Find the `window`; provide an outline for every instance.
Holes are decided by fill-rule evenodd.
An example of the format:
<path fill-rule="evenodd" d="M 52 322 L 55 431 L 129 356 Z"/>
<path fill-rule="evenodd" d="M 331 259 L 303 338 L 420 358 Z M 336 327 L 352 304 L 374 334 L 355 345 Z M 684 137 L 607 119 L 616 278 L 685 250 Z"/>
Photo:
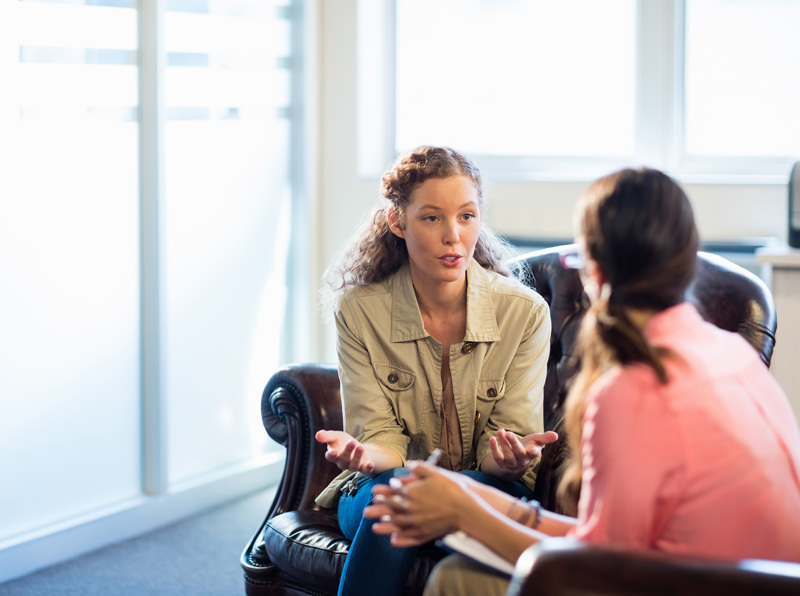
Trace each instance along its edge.
<path fill-rule="evenodd" d="M 287 355 L 282 349 L 293 202 L 293 87 L 294 16 L 289 0 L 167 0 L 163 3 L 128 0 L 5 0 L 0 3 L 0 75 L 4 82 L 0 102 L 0 269 L 3 273 L 0 312 L 0 457 L 4 490 L 0 515 L 0 582 L 27 569 L 3 564 L 3 556 L 18 545 L 143 504 L 153 494 L 161 504 L 180 492 L 279 462 L 284 452 L 269 441 L 260 423 L 259 398 L 267 378 Z M 91 548 L 99 540 L 114 540 L 106 531 L 72 543 L 68 548 Z M 51 563 L 50 554 L 30 560 L 31 565 Z M 191 503 L 209 503 L 194 494 Z"/>
<path fill-rule="evenodd" d="M 397 5 L 397 149 L 409 149 L 423 141 L 451 144 L 467 152 L 494 155 L 567 156 L 630 156 L 634 148 L 635 91 L 635 2 L 631 0 L 600 3 L 592 0 L 564 2 L 487 2 L 483 0 L 439 0 L 432 2 L 400 0 Z M 576 12 L 586 18 L 575 19 Z"/>
<path fill-rule="evenodd" d="M 800 3 L 783 0 L 760 1 L 722 0 L 687 0 L 685 16 L 685 152 L 692 157 L 767 157 L 800 154 L 800 43 L 797 38 L 797 29 L 800 24 Z"/>
<path fill-rule="evenodd" d="M 163 30 L 167 65 L 164 74 L 165 125 L 164 130 L 164 323 L 163 371 L 167 418 L 168 483 L 184 482 L 253 457 L 267 444 L 257 399 L 265 383 L 279 363 L 279 341 L 286 304 L 285 285 L 291 191 L 289 184 L 290 106 L 290 21 L 277 15 L 280 2 L 260 0 L 210 1 L 202 0 L 168 1 Z"/>
<path fill-rule="evenodd" d="M 6 488 L 0 513 L 0 540 L 134 497 L 140 492 L 139 307 L 138 219 L 137 14 L 132 1 L 109 3 L 4 2 L 0 22 L 4 23 L 2 75 L 5 82 L 0 143 L 3 157 L 0 196 L 0 256 L 4 290 L 0 294 L 0 463 Z"/>
<path fill-rule="evenodd" d="M 393 51 L 386 51 L 381 65 L 369 60 L 360 66 L 363 79 L 377 82 L 379 67 L 393 72 L 394 99 L 378 117 L 373 106 L 378 94 L 366 83 L 361 84 L 362 119 L 362 137 L 370 131 L 391 130 L 383 142 L 385 165 L 393 154 L 423 143 L 451 144 L 473 155 L 493 179 L 589 179 L 614 167 L 646 163 L 686 177 L 716 176 L 731 180 L 747 178 L 784 182 L 792 157 L 800 155 L 800 45 L 793 30 L 800 18 L 800 4 L 785 0 L 609 0 L 567 0 L 560 2 L 509 0 L 396 0 L 384 4 L 384 18 L 393 26 Z M 364 0 L 360 7 L 365 14 L 378 12 Z M 366 158 L 375 164 L 373 140 Z"/>

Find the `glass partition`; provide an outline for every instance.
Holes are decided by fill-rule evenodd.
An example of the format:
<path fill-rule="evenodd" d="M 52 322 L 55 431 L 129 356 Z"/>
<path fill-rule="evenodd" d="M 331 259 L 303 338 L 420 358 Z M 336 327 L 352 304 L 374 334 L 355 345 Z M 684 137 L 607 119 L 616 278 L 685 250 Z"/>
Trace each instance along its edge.
<path fill-rule="evenodd" d="M 0 515 L 0 541 L 123 501 L 140 494 L 139 293 L 137 14 L 132 2 L 4 2 L 0 19 L 0 70 L 3 80 L 0 108 L 0 268 L 0 469 L 3 473 Z"/>
<path fill-rule="evenodd" d="M 249 459 L 269 447 L 258 410 L 258 396 L 278 363 L 278 343 L 286 297 L 285 277 L 291 196 L 288 181 L 290 77 L 290 21 L 281 17 L 281 2 L 258 0 L 227 2 L 185 1 L 168 3 L 164 32 L 167 65 L 165 73 L 165 183 L 164 236 L 165 240 L 164 389 L 168 422 L 168 478 L 173 485 Z"/>

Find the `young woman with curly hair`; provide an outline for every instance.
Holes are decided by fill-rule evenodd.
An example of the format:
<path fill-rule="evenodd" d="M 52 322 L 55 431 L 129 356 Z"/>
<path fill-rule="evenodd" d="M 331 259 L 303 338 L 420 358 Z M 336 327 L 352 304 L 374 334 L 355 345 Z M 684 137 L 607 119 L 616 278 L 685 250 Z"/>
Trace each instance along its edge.
<path fill-rule="evenodd" d="M 339 588 L 340 595 L 401 594 L 417 548 L 393 549 L 388 538 L 372 533 L 373 520 L 363 518 L 363 509 L 370 503 L 373 487 L 405 473 L 405 461 L 427 457 L 438 448 L 442 451 L 441 465 L 520 497 L 531 496 L 541 447 L 556 438 L 555 433 L 543 433 L 542 404 L 550 335 L 549 309 L 543 299 L 513 276 L 506 262 L 511 252 L 484 223 L 484 200 L 480 172 L 467 157 L 448 147 L 422 146 L 402 156 L 382 178 L 384 205 L 375 210 L 367 226 L 360 230 L 342 260 L 328 268 L 323 300 L 335 314 L 338 360 L 344 415 L 344 431 L 319 430 L 315 438 L 328 446 L 326 457 L 344 471 L 316 499 L 321 506 L 338 508 L 338 519 L 343 533 L 352 541 Z"/>

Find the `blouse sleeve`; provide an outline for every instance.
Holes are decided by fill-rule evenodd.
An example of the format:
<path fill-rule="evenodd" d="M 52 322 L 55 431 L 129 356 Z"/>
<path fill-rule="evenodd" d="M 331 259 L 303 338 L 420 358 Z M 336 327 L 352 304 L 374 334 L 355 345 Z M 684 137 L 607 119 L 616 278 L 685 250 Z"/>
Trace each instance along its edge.
<path fill-rule="evenodd" d="M 347 303 L 343 301 L 337 310 L 336 319 L 338 366 L 342 399 L 345 431 L 362 443 L 377 444 L 391 448 L 405 461 L 409 439 L 404 428 L 398 421 L 391 404 L 384 395 L 376 378 L 369 354 L 363 341 L 359 336 L 359 328 L 357 316 L 348 308 Z"/>
<path fill-rule="evenodd" d="M 611 372 L 597 382 L 588 397 L 582 428 L 582 481 L 578 512 L 578 524 L 571 534 L 588 542 L 638 548 L 652 548 L 670 512 L 674 508 L 683 473 L 682 437 L 655 375 L 643 365 Z"/>

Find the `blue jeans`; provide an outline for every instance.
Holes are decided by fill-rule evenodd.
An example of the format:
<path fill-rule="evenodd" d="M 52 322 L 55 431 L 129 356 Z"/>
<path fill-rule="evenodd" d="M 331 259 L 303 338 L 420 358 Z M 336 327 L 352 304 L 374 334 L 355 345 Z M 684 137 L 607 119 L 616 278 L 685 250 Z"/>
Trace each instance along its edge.
<path fill-rule="evenodd" d="M 390 478 L 408 474 L 406 468 L 393 468 L 373 478 L 361 477 L 353 494 L 343 493 L 338 503 L 338 521 L 343 534 L 352 541 L 344 567 L 338 591 L 338 596 L 369 596 L 373 595 L 400 596 L 403 592 L 407 578 L 419 547 L 399 548 L 391 546 L 389 536 L 379 535 L 372 532 L 372 526 L 376 520 L 363 518 L 363 510 L 372 501 L 372 487 L 377 484 L 387 484 Z M 507 483 L 489 474 L 470 470 L 462 473 L 480 482 L 494 487 L 514 496 L 532 498 L 532 492 L 520 482 Z"/>

